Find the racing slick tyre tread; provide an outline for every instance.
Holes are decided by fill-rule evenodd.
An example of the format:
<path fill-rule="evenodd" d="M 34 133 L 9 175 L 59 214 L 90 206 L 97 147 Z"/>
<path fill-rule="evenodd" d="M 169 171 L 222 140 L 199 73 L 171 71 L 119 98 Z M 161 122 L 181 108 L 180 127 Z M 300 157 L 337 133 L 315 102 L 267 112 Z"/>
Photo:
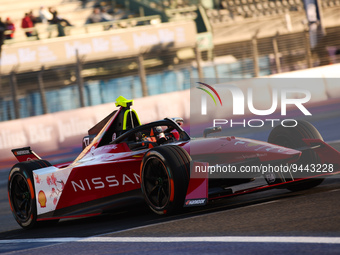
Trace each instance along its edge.
<path fill-rule="evenodd" d="M 318 131 L 312 124 L 308 122 L 300 119 L 295 127 L 284 127 L 281 125 L 275 127 L 271 132 L 268 138 L 268 142 L 274 144 L 294 149 L 297 148 L 306 146 L 302 139 L 319 139 L 323 140 L 322 136 Z M 287 187 L 290 191 L 299 191 L 312 188 L 322 183 L 325 178 L 312 178 L 314 179 L 307 180 L 292 184 Z M 312 163 L 320 163 L 320 160 L 317 154 L 311 150 L 303 151 L 301 156 L 299 160 L 294 164 L 300 165 L 304 165 Z M 293 126 L 295 122 L 291 121 L 291 123 L 286 123 L 287 126 Z"/>
<path fill-rule="evenodd" d="M 182 209 L 184 202 L 190 178 L 190 163 L 191 159 L 188 153 L 181 147 L 174 145 L 164 145 L 149 150 L 145 155 L 142 161 L 141 170 L 141 187 L 146 202 L 154 213 L 161 215 L 166 214 L 171 214 Z"/>
<path fill-rule="evenodd" d="M 57 222 L 57 220 L 42 222 L 37 222 L 37 213 L 35 193 L 33 171 L 40 168 L 51 166 L 49 162 L 45 160 L 32 160 L 18 163 L 13 166 L 9 174 L 8 183 L 8 195 L 11 209 L 15 219 L 21 227 L 25 229 L 29 229 L 37 226 L 41 226 Z"/>
<path fill-rule="evenodd" d="M 170 146 L 175 149 L 181 157 L 184 163 L 186 170 L 187 175 L 189 180 L 190 180 L 190 166 L 191 158 L 187 151 L 182 148 L 178 146 Z"/>

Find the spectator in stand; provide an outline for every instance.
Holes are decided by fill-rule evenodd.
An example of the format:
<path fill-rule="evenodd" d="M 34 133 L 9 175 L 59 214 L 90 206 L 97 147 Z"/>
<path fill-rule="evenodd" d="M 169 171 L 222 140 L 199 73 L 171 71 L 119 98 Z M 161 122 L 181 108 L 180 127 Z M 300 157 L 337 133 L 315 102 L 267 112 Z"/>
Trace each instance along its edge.
<path fill-rule="evenodd" d="M 86 8 L 86 3 L 87 5 L 88 0 L 81 0 L 82 4 L 82 8 Z"/>
<path fill-rule="evenodd" d="M 52 14 L 52 21 L 51 19 L 50 24 L 55 25 L 57 25 L 58 35 L 58 37 L 66 36 L 64 28 L 66 26 L 72 26 L 69 21 L 59 16 L 57 10 L 56 11 L 53 7 L 49 7 L 49 10 Z"/>
<path fill-rule="evenodd" d="M 0 18 L 0 57 L 1 55 L 1 49 L 4 42 L 5 37 L 4 34 L 6 26 L 4 22 L 2 22 L 1 16 Z"/>
<path fill-rule="evenodd" d="M 116 20 L 124 19 L 125 15 L 126 17 L 126 12 L 120 8 L 117 8 L 117 7 L 113 9 L 113 19 Z"/>
<path fill-rule="evenodd" d="M 72 26 L 70 22 L 66 19 L 63 18 L 59 16 L 57 10 L 52 7 L 49 7 L 49 11 L 52 15 L 52 19 L 50 23 L 52 24 L 56 24 L 65 23 L 66 26 Z"/>
<path fill-rule="evenodd" d="M 33 34 L 33 29 L 29 29 L 29 28 L 33 28 L 33 23 L 30 17 L 29 13 L 25 13 L 25 17 L 22 19 L 21 28 L 25 29 L 25 33 L 27 37 L 31 37 Z"/>
<path fill-rule="evenodd" d="M 33 24 L 34 27 L 36 23 L 39 23 L 43 21 L 41 21 L 39 15 L 38 17 L 33 14 L 33 10 L 30 10 L 30 12 L 28 14 Z"/>
<path fill-rule="evenodd" d="M 5 31 L 9 31 L 11 32 L 7 32 L 5 36 L 5 39 L 12 39 L 14 38 L 15 26 L 14 24 L 8 16 L 5 23 Z"/>
<path fill-rule="evenodd" d="M 98 23 L 101 22 L 109 21 L 112 19 L 107 19 L 107 16 L 108 15 L 110 14 L 105 15 L 104 16 L 100 9 L 100 8 L 97 7 L 93 9 L 93 13 L 90 15 L 86 21 L 86 24 Z"/>
<path fill-rule="evenodd" d="M 46 23 L 51 21 L 53 18 L 53 14 L 49 11 L 43 6 L 41 6 L 39 10 L 39 17 L 42 23 Z"/>
<path fill-rule="evenodd" d="M 68 20 L 64 19 L 59 16 L 57 11 L 51 7 L 50 6 L 49 10 L 52 14 L 53 16 L 51 22 L 50 20 L 50 24 L 55 25 L 57 25 L 58 35 L 58 37 L 66 36 L 64 28 L 66 26 L 72 26 L 69 22 Z"/>
<path fill-rule="evenodd" d="M 101 9 L 101 14 L 103 21 L 109 21 L 114 20 L 113 16 L 111 15 L 107 12 L 107 8 L 103 7 Z"/>

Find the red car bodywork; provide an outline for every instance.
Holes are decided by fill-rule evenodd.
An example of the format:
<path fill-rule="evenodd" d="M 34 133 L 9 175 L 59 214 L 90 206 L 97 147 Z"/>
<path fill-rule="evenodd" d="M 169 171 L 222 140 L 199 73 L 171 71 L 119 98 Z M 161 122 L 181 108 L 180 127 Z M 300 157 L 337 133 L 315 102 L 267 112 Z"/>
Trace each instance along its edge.
<path fill-rule="evenodd" d="M 131 145 L 118 134 L 116 134 L 115 126 L 118 118 L 122 113 L 124 106 L 119 109 L 102 123 L 101 128 L 97 127 L 98 133 L 76 159 L 72 162 L 41 168 L 33 171 L 34 181 L 31 188 L 31 196 L 37 200 L 37 220 L 45 220 L 94 215 L 119 207 L 136 203 L 143 200 L 140 179 L 142 161 L 145 154 L 153 147 L 154 143 L 144 145 L 142 141 L 137 142 L 142 147 L 131 149 Z M 285 182 L 262 185 L 232 192 L 219 192 L 212 194 L 209 190 L 209 176 L 207 172 L 199 173 L 193 172 L 194 166 L 208 166 L 208 156 L 214 155 L 214 163 L 223 164 L 239 164 L 256 161 L 258 165 L 263 162 L 280 162 L 291 163 L 298 160 L 303 150 L 314 147 L 320 158 L 322 163 L 332 163 L 335 167 L 334 173 L 339 172 L 340 160 L 339 153 L 331 147 L 319 139 L 305 139 L 306 147 L 299 150 L 292 149 L 254 140 L 234 137 L 229 137 L 198 139 L 188 139 L 187 135 L 175 121 L 169 119 L 153 123 L 156 126 L 167 123 L 174 126 L 177 132 L 182 134 L 181 138 L 173 139 L 169 144 L 180 146 L 188 152 L 192 159 L 193 165 L 185 202 L 183 206 L 198 205 L 203 205 L 209 200 L 253 192 L 288 184 L 299 180 L 289 180 Z M 12 150 L 19 161 L 23 161 L 40 158 L 28 148 Z M 206 199 L 201 203 L 197 204 L 189 202 L 196 199 Z M 132 128 L 130 132 L 143 126 L 138 125 L 138 127 Z M 324 173 L 313 176 L 327 175 Z M 153 122 L 145 125 L 152 126 Z M 110 142 L 112 137 L 114 142 Z"/>

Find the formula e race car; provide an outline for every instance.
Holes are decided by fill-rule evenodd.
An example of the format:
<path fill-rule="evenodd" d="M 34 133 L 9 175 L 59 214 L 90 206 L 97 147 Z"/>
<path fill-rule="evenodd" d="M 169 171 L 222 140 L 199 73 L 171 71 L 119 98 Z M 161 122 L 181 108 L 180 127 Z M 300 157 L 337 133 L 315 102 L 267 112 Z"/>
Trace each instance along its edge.
<path fill-rule="evenodd" d="M 55 222 L 64 218 L 91 216 L 100 214 L 145 201 L 152 211 L 158 214 L 176 213 L 184 207 L 197 206 L 204 206 L 212 200 L 274 188 L 287 188 L 293 191 L 311 188 L 321 183 L 326 175 L 339 173 L 340 167 L 340 153 L 323 141 L 321 136 L 314 126 L 305 121 L 299 121 L 295 127 L 286 128 L 282 126 L 275 127 L 269 135 L 268 143 L 249 139 L 234 137 L 191 138 L 181 127 L 183 120 L 179 118 L 168 118 L 142 125 L 137 114 L 131 107 L 133 101 L 118 97 L 115 105 L 119 108 L 89 130 L 83 141 L 83 150 L 73 162 L 65 163 L 52 166 L 49 162 L 41 159 L 28 147 L 11 150 L 19 161 L 10 171 L 8 182 L 8 195 L 11 209 L 16 220 L 22 228 L 31 228 L 40 224 Z M 205 129 L 204 136 L 217 131 L 218 127 Z M 263 183 L 259 184 L 256 180 L 262 179 Z"/>

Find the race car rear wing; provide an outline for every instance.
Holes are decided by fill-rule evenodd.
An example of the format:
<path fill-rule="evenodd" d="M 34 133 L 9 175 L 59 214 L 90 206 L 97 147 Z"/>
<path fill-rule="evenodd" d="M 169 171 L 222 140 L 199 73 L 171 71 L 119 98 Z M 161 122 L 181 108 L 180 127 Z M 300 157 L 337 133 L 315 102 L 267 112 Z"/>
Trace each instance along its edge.
<path fill-rule="evenodd" d="M 32 151 L 30 147 L 22 147 L 24 148 L 11 149 L 12 152 L 19 162 L 21 162 L 33 160 L 40 160 L 41 158 L 33 151 Z"/>

